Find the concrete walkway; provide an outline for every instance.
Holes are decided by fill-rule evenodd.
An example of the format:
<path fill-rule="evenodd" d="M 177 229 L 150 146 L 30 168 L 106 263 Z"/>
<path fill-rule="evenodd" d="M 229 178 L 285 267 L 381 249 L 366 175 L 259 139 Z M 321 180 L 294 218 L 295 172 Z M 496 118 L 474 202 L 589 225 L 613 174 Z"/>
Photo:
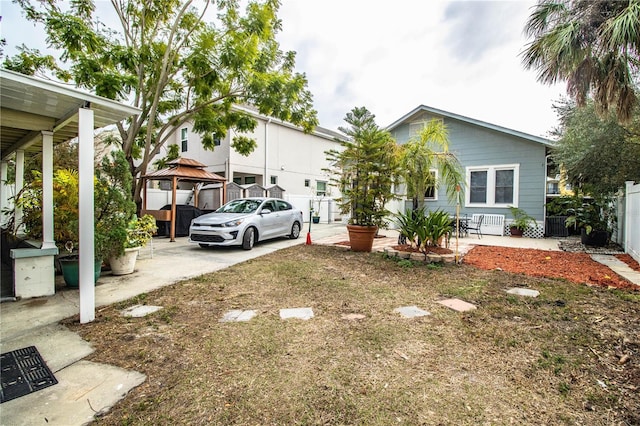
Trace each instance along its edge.
<path fill-rule="evenodd" d="M 2 353 L 34 345 L 58 380 L 58 384 L 2 404 L 0 408 L 0 425 L 25 424 L 61 425 L 68 426 L 89 423 L 98 412 L 107 411 L 131 389 L 147 379 L 139 373 L 82 360 L 94 350 L 90 344 L 57 322 L 79 313 L 79 290 L 66 289 L 61 281 L 55 296 L 2 303 L 0 313 L 0 349 Z M 202 249 L 194 244 L 189 244 L 184 236 L 171 243 L 168 238 L 155 238 L 152 246 L 142 251 L 133 274 L 119 277 L 104 272 L 96 286 L 96 309 L 193 277 L 212 272 L 297 244 L 306 244 L 307 224 L 298 240 L 281 239 L 260 244 L 250 251 L 233 248 Z M 458 250 L 462 255 L 475 245 L 487 245 L 558 250 L 558 240 L 485 236 L 479 240 L 474 235 L 458 240 Z M 311 238 L 313 244 L 335 244 L 349 240 L 343 224 L 313 224 Z M 398 232 L 393 230 L 382 230 L 374 243 L 375 251 L 397 244 Z M 625 277 L 624 264 L 615 271 Z M 452 238 L 450 249 L 455 250 L 456 241 Z"/>

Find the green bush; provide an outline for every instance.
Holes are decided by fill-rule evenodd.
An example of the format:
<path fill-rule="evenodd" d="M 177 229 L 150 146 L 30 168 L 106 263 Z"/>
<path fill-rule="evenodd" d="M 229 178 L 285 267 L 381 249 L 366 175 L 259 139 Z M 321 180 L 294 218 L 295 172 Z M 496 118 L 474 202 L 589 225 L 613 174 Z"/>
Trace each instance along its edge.
<path fill-rule="evenodd" d="M 448 213 L 442 210 L 431 211 L 426 215 L 424 209 L 417 209 L 415 210 L 408 210 L 403 213 L 399 213 L 395 215 L 396 224 L 398 225 L 400 235 L 406 238 L 407 243 L 426 254 L 429 246 L 438 246 L 441 239 L 447 236 L 452 230 L 452 222 Z"/>

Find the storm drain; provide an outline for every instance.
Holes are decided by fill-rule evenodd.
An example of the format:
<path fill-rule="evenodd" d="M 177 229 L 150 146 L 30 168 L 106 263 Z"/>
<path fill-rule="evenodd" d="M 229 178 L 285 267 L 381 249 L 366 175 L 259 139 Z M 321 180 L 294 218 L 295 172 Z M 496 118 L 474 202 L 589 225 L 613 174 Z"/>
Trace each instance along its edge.
<path fill-rule="evenodd" d="M 1 386 L 0 403 L 3 403 L 59 383 L 45 363 L 35 346 L 28 347 L 4 353 L 0 355 Z"/>

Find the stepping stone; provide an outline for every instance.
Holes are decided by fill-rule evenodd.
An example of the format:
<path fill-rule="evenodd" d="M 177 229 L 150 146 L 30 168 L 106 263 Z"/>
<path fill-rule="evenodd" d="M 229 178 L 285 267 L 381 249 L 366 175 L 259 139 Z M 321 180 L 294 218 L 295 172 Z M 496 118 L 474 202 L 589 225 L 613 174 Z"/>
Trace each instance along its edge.
<path fill-rule="evenodd" d="M 448 299 L 436 302 L 443 305 L 449 308 L 459 312 L 464 312 L 477 309 L 477 307 L 470 303 L 455 298 L 453 299 Z"/>
<path fill-rule="evenodd" d="M 421 309 L 416 306 L 404 306 L 406 307 L 401 307 L 394 309 L 394 312 L 400 313 L 403 317 L 408 318 L 420 317 L 430 315 L 430 313 Z"/>
<path fill-rule="evenodd" d="M 150 314 L 158 311 L 163 308 L 161 306 L 143 305 L 135 305 L 121 311 L 121 315 L 125 317 L 132 317 L 137 318 L 144 317 Z"/>
<path fill-rule="evenodd" d="M 287 309 L 280 309 L 280 318 L 284 320 L 292 318 L 298 319 L 307 320 L 314 317 L 312 308 L 291 308 Z"/>
<path fill-rule="evenodd" d="M 522 288 L 512 288 L 506 291 L 508 294 L 521 295 L 519 296 L 531 297 L 535 298 L 536 297 L 540 294 L 539 291 L 530 289 Z"/>
<path fill-rule="evenodd" d="M 347 320 L 353 321 L 354 320 L 359 320 L 364 319 L 367 317 L 365 315 L 361 314 L 352 313 L 350 314 L 342 314 L 341 317 L 342 319 Z"/>
<path fill-rule="evenodd" d="M 250 320 L 257 315 L 255 310 L 232 310 L 225 313 L 223 317 L 218 322 L 246 322 Z"/>

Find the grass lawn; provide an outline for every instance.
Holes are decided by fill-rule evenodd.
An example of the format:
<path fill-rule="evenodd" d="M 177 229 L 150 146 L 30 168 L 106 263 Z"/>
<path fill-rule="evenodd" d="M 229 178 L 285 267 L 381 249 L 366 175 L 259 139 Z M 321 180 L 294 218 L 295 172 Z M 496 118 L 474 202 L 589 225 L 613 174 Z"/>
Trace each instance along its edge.
<path fill-rule="evenodd" d="M 640 292 L 595 288 L 555 279 L 529 277 L 500 271 L 485 271 L 461 264 L 436 267 L 384 258 L 381 254 L 362 254 L 316 245 L 293 247 L 214 273 L 177 284 L 98 311 L 95 323 L 79 325 L 76 318 L 65 322 L 97 348 L 89 359 L 143 372 L 149 378 L 97 422 L 101 424 L 214 424 L 263 425 L 279 424 L 438 425 L 516 425 L 565 424 L 612 425 L 640 424 Z M 163 310 L 143 318 L 123 318 L 118 311 L 138 303 L 163 306 Z M 231 309 L 255 309 L 259 314 L 247 323 L 222 323 L 218 320 Z M 307 321 L 279 319 L 280 308 L 312 307 L 315 317 Z M 447 298 L 459 298 L 478 307 L 472 312 L 458 313 L 435 302 Z M 432 315 L 407 320 L 393 311 L 396 307 L 415 305 Z M 541 291 L 538 299 L 507 295 L 505 289 L 518 286 Z M 363 314 L 365 319 L 347 320 L 343 314 Z"/>

